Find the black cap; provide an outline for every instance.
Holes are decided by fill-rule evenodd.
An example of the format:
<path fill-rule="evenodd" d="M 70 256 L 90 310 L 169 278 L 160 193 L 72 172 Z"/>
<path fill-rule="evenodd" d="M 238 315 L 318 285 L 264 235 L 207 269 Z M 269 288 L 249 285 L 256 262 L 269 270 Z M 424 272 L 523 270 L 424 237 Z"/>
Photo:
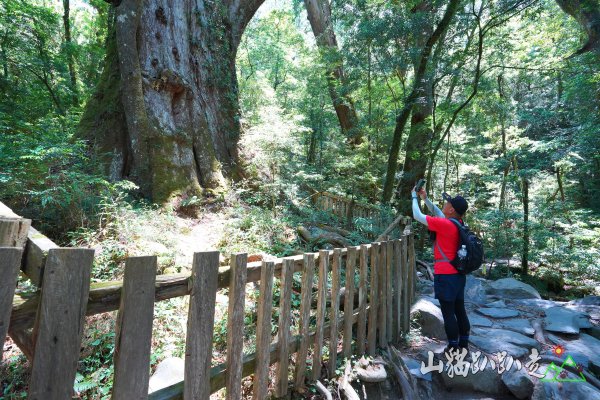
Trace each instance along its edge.
<path fill-rule="evenodd" d="M 468 209 L 468 203 L 462 196 L 458 195 L 454 197 L 452 197 L 445 192 L 442 195 L 443 199 L 451 204 L 458 214 L 463 216 Z"/>

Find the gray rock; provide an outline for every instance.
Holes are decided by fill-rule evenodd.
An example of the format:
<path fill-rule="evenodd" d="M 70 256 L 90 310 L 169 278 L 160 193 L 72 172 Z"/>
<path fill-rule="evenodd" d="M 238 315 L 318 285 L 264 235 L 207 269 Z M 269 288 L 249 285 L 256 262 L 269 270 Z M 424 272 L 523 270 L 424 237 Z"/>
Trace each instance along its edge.
<path fill-rule="evenodd" d="M 499 308 L 480 308 L 475 310 L 484 315 L 494 318 L 509 318 L 519 316 L 519 312 L 513 309 Z"/>
<path fill-rule="evenodd" d="M 432 295 L 433 297 L 434 291 L 433 282 L 428 280 L 418 280 L 417 283 L 417 291 L 422 294 L 425 295 Z"/>
<path fill-rule="evenodd" d="M 486 307 L 495 308 L 502 308 L 506 307 L 506 304 L 504 300 L 498 300 L 496 301 L 495 301 L 485 304 Z"/>
<path fill-rule="evenodd" d="M 538 380 L 535 384 L 531 400 L 600 400 L 600 391 L 590 384 L 586 382 L 561 382 L 560 384 L 557 382 L 547 382 Z M 577 379 L 576 375 L 569 372 L 568 371 L 566 379 Z M 538 371 L 543 374 L 548 366 L 543 364 Z"/>
<path fill-rule="evenodd" d="M 596 338 L 596 339 L 600 339 L 600 326 L 593 326 L 592 328 L 588 329 L 586 329 L 586 333 Z"/>
<path fill-rule="evenodd" d="M 479 304 L 484 304 L 486 301 L 486 293 L 488 289 L 489 285 L 488 281 L 484 279 L 475 277 L 471 275 L 467 275 L 465 287 L 465 301 L 474 303 Z"/>
<path fill-rule="evenodd" d="M 524 399 L 528 398 L 532 395 L 534 388 L 534 383 L 531 376 L 523 369 L 510 368 L 512 369 L 506 371 L 501 375 L 501 379 L 511 393 L 516 397 L 520 399 Z"/>
<path fill-rule="evenodd" d="M 366 368 L 358 367 L 356 368 L 356 372 L 357 376 L 361 381 L 373 383 L 384 382 L 387 378 L 387 374 L 384 366 L 380 364 L 370 365 Z"/>
<path fill-rule="evenodd" d="M 515 299 L 511 300 L 512 303 L 518 305 L 538 309 L 542 309 L 544 310 L 552 307 L 556 307 L 559 303 L 549 300 L 541 299 L 537 299 L 531 298 L 533 299 Z"/>
<path fill-rule="evenodd" d="M 184 380 L 184 370 L 185 362 L 182 358 L 170 357 L 172 358 L 167 358 L 159 363 L 154 373 L 150 378 L 149 383 L 149 394 L 159 390 Z"/>
<path fill-rule="evenodd" d="M 553 332 L 572 334 L 578 334 L 581 327 L 582 328 L 592 328 L 587 315 L 583 313 L 562 307 L 551 307 L 546 310 L 546 317 L 544 321 L 545 325 L 545 330 Z"/>
<path fill-rule="evenodd" d="M 534 347 L 539 349 L 539 343 L 534 339 L 513 331 L 493 328 L 476 328 L 471 329 L 470 342 L 485 352 L 489 354 L 505 351 L 514 358 L 518 358 L 526 355 L 530 353 L 530 349 Z"/>
<path fill-rule="evenodd" d="M 421 366 L 420 362 L 416 360 L 409 357 L 403 356 L 402 357 L 402 358 L 406 365 L 409 370 L 410 373 L 417 378 L 432 382 L 432 375 L 431 373 L 425 374 L 423 374 L 420 369 Z"/>
<path fill-rule="evenodd" d="M 494 327 L 498 327 L 510 330 L 524 334 L 528 336 L 532 336 L 535 334 L 535 330 L 533 329 L 529 320 L 525 319 L 506 319 L 498 321 L 494 322 Z"/>
<path fill-rule="evenodd" d="M 567 303 L 564 307 L 571 310 L 584 314 L 591 319 L 596 321 L 600 321 L 600 306 L 593 305 L 571 304 Z"/>
<path fill-rule="evenodd" d="M 493 324 L 492 321 L 476 313 L 468 313 L 468 315 L 469 321 L 471 326 L 477 326 L 492 327 Z"/>
<path fill-rule="evenodd" d="M 488 363 L 485 369 L 474 374 L 470 371 L 466 377 L 459 375 L 454 375 L 451 379 L 445 369 L 442 374 L 442 379 L 446 388 L 457 389 L 464 389 L 478 391 L 490 394 L 501 394 L 508 393 L 508 390 L 501 380 L 501 375 L 494 369 L 492 369 L 491 365 Z"/>
<path fill-rule="evenodd" d="M 491 294 L 500 296 L 501 298 L 510 299 L 527 299 L 532 298 L 541 299 L 540 294 L 532 286 L 512 278 L 503 278 L 491 283 L 488 292 Z"/>
<path fill-rule="evenodd" d="M 600 306 L 600 296 L 587 296 L 581 299 L 571 300 L 573 301 L 568 302 L 568 304 L 583 305 Z"/>
<path fill-rule="evenodd" d="M 444 339 L 446 338 L 441 310 L 437 306 L 427 299 L 421 297 L 411 308 L 411 317 L 418 313 L 418 320 L 423 335 L 433 338 Z"/>
<path fill-rule="evenodd" d="M 578 339 L 570 340 L 564 339 L 552 334 L 547 334 L 548 338 L 553 344 L 560 345 L 565 348 L 565 356 L 570 355 L 577 364 L 581 364 L 584 368 L 588 368 L 593 372 L 599 370 L 600 362 L 600 340 L 597 339 L 589 335 L 581 333 Z M 544 353 L 553 355 L 552 350 L 549 350 Z"/>

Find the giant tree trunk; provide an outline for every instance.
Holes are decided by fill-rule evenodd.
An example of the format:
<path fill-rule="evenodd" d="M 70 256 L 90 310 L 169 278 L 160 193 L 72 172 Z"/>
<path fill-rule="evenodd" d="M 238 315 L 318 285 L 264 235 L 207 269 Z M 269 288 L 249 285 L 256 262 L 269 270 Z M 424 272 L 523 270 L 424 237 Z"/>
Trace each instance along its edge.
<path fill-rule="evenodd" d="M 600 55 L 600 0 L 556 0 L 556 1 L 562 10 L 576 19 L 579 24 L 586 32 L 588 38 L 585 44 L 571 56 L 579 55 L 586 52 L 593 51 Z"/>
<path fill-rule="evenodd" d="M 112 179 L 129 179 L 138 184 L 145 195 L 158 202 L 165 202 L 175 196 L 200 194 L 202 189 L 219 190 L 225 186 L 224 177 L 238 179 L 242 173 L 237 146 L 240 133 L 238 91 L 235 67 L 235 57 L 238 45 L 245 27 L 264 0 L 232 0 L 215 2 L 206 0 L 175 0 L 167 4 L 160 0 L 128 0 L 115 3 L 115 22 L 110 33 L 104 70 L 96 93 L 89 102 L 80 125 L 80 135 L 90 140 L 96 154 L 100 154 Z"/>
<path fill-rule="evenodd" d="M 63 0 L 63 17 L 64 37 L 66 48 L 67 62 L 69 71 L 70 79 L 70 83 L 72 94 L 72 101 L 74 105 L 78 105 L 79 103 L 77 84 L 77 75 L 75 67 L 75 63 L 73 53 L 71 34 L 70 19 L 70 0 Z"/>
<path fill-rule="evenodd" d="M 327 72 L 327 80 L 328 88 L 340 125 L 342 134 L 347 137 L 348 144 L 357 145 L 361 143 L 363 139 L 358 124 L 358 119 L 352 99 L 347 95 L 340 92 L 339 87 L 344 85 L 345 80 L 342 62 L 339 56 L 336 36 L 332 26 L 331 15 L 331 9 L 329 0 L 304 0 L 307 11 L 308 18 L 318 45 L 321 51 L 334 60 L 327 60 L 328 67 Z"/>

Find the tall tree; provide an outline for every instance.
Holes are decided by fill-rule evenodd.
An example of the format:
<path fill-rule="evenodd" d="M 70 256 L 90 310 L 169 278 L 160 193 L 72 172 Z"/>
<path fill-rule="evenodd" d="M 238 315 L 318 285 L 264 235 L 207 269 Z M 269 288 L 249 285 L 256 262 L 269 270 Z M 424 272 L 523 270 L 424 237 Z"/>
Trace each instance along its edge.
<path fill-rule="evenodd" d="M 88 139 L 96 152 L 103 156 L 112 179 L 126 178 L 137 183 L 145 195 L 158 202 L 168 201 L 172 196 L 199 194 L 204 189 L 212 191 L 222 189 L 225 185 L 224 177 L 238 178 L 243 174 L 237 147 L 240 134 L 238 87 L 235 68 L 235 54 L 246 26 L 264 0 L 189 1 L 177 0 L 166 6 L 161 0 L 112 0 L 116 16 L 108 40 L 104 70 L 95 95 L 89 101 L 79 129 L 80 136 Z"/>
<path fill-rule="evenodd" d="M 307 13 L 310 24 L 320 50 L 328 57 L 327 79 L 329 92 L 339 121 L 342 132 L 347 138 L 348 142 L 352 145 L 356 145 L 362 142 L 362 134 L 358 125 L 358 119 L 354 104 L 350 96 L 344 94 L 340 88 L 344 86 L 345 82 L 344 70 L 341 58 L 338 52 L 338 46 L 336 37 L 333 27 L 331 15 L 331 8 L 329 0 L 304 0 Z"/>
<path fill-rule="evenodd" d="M 70 10 L 70 0 L 63 0 L 63 16 L 64 38 L 67 59 L 67 63 L 69 71 L 72 96 L 72 101 L 74 105 L 78 105 L 79 103 L 77 84 L 77 73 L 75 67 L 75 62 L 73 52 L 73 43 L 71 37 Z"/>
<path fill-rule="evenodd" d="M 586 52 L 593 51 L 600 54 L 600 1 L 596 0 L 556 0 L 556 1 L 562 10 L 576 19 L 580 26 L 584 28 L 588 37 L 586 43 L 572 55 L 578 55 Z"/>
<path fill-rule="evenodd" d="M 427 71 L 431 54 L 434 46 L 445 33 L 458 9 L 461 0 L 451 0 L 448 4 L 442 18 L 433 32 L 428 38 L 420 53 L 418 66 L 415 70 L 415 75 L 411 92 L 407 98 L 404 107 L 396 119 L 396 125 L 394 131 L 392 143 L 390 147 L 382 199 L 383 203 L 389 203 L 392 197 L 393 193 L 396 172 L 398 168 L 398 159 L 403 132 L 414 105 L 420 94 L 420 90 Z"/>

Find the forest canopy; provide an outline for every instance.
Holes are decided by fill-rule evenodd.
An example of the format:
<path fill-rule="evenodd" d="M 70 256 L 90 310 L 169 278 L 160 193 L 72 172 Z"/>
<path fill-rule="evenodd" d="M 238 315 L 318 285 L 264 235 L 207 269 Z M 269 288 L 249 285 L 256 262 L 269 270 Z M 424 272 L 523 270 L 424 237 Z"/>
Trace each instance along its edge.
<path fill-rule="evenodd" d="M 103 200 L 117 192 L 163 204 L 188 205 L 192 199 L 220 196 L 224 192 L 246 184 L 254 198 L 267 197 L 269 207 L 285 209 L 303 196 L 306 187 L 329 191 L 408 214 L 409 193 L 417 178 L 426 177 L 429 196 L 439 200 L 442 192 L 461 193 L 471 201 L 469 223 L 485 237 L 489 259 L 518 257 L 526 271 L 529 260 L 538 266 L 560 266 L 597 273 L 599 254 L 600 175 L 598 1 L 512 0 L 339 1 L 315 0 L 175 3 L 166 9 L 158 1 L 138 2 L 3 0 L 0 4 L 0 197 L 16 211 L 32 219 L 50 234 L 66 239 L 66 232 L 93 225 Z"/>

